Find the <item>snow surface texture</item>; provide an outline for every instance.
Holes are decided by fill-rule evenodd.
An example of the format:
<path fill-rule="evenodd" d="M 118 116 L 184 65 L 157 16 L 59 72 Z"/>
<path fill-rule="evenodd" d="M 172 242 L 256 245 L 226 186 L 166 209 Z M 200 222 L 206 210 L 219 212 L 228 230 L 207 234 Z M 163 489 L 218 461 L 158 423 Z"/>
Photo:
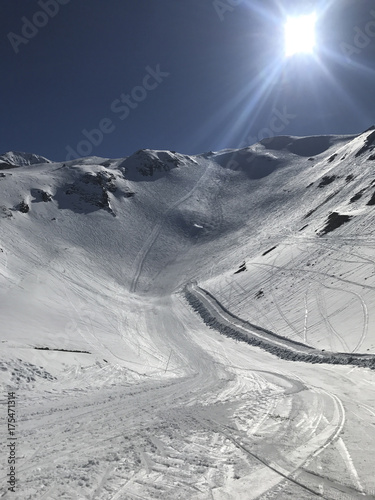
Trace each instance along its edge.
<path fill-rule="evenodd" d="M 41 156 L 10 152 L 0 157 L 0 381 L 2 385 L 1 472 L 3 498 L 67 500 L 182 499 L 210 500 L 375 498 L 374 457 L 372 451 L 375 441 L 375 370 L 371 370 L 375 352 L 375 260 L 374 213 L 375 197 L 374 130 L 356 137 L 278 137 L 241 150 L 214 151 L 193 157 L 167 151 L 140 150 L 130 157 L 114 160 L 94 157 L 54 164 Z M 8 389 L 17 392 L 17 494 L 7 493 L 6 398 Z M 362 366 L 330 364 L 342 359 L 361 360 Z M 306 361 L 312 354 L 320 358 L 317 365 Z"/>

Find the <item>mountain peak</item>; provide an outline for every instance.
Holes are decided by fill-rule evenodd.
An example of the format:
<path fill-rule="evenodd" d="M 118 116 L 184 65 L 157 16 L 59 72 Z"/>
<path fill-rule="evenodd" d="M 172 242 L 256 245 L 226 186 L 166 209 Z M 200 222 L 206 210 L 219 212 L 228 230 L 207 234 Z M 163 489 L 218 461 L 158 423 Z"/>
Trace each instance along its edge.
<path fill-rule="evenodd" d="M 0 169 L 5 169 L 31 165 L 38 164 L 51 163 L 51 161 L 46 158 L 42 156 L 31 153 L 11 151 L 9 151 L 0 156 Z"/>

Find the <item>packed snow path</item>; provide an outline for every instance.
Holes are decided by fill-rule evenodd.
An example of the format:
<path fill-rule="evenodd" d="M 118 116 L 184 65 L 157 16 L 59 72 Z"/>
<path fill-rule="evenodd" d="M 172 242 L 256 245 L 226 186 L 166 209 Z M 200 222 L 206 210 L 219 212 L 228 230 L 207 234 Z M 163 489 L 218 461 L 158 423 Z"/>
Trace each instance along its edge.
<path fill-rule="evenodd" d="M 234 315 L 220 304 L 220 303 L 210 292 L 190 282 L 184 289 L 184 294 L 189 303 L 198 314 L 199 314 L 206 324 L 227 336 L 254 345 L 259 346 L 269 352 L 283 359 L 308 362 L 312 363 L 349 364 L 368 368 L 375 369 L 375 356 L 368 354 L 339 353 L 316 349 L 308 345 L 283 337 L 245 321 Z"/>
<path fill-rule="evenodd" d="M 370 464 L 361 450 L 374 432 L 375 416 L 369 406 L 375 393 L 373 373 L 345 367 L 313 366 L 276 360 L 269 354 L 225 338 L 206 328 L 181 297 L 177 295 L 149 303 L 144 314 L 154 340 L 168 345 L 170 352 L 168 367 L 164 358 L 151 374 L 130 385 L 118 375 L 115 384 L 110 375 L 117 367 L 97 371 L 92 367 L 44 390 L 18 392 L 18 499 L 101 499 L 105 500 L 141 498 L 242 499 L 271 498 L 328 498 L 375 498 L 361 493 L 372 489 L 372 477 L 367 468 Z M 350 430 L 354 421 L 363 431 L 354 438 Z M 366 390 L 366 397 L 357 402 L 354 397 L 362 388 Z M 342 390 L 342 379 L 346 377 L 351 382 Z M 143 314 L 141 302 L 137 314 Z"/>

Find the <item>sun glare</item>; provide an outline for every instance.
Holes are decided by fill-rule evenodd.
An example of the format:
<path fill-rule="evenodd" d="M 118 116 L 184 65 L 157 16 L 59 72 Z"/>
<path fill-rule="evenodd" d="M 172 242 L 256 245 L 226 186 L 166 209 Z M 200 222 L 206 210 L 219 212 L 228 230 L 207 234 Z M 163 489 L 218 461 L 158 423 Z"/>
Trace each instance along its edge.
<path fill-rule="evenodd" d="M 289 57 L 299 53 L 312 53 L 316 44 L 315 34 L 316 14 L 312 13 L 313 14 L 296 17 L 289 17 L 285 25 L 285 53 L 286 57 Z"/>

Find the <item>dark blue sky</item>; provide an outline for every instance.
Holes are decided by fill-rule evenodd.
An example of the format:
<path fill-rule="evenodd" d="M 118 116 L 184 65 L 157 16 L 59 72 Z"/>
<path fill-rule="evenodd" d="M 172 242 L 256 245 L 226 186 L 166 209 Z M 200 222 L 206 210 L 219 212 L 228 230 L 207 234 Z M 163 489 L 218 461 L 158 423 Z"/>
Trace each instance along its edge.
<path fill-rule="evenodd" d="M 168 149 L 190 154 L 251 143 L 271 133 L 278 135 L 344 134 L 361 132 L 375 123 L 375 1 L 368 0 L 148 0 L 1 0 L 0 23 L 2 73 L 0 81 L 1 103 L 0 153 L 10 150 L 33 152 L 55 160 L 66 160 L 67 148 L 81 155 L 91 154 L 106 157 L 124 157 L 141 148 Z M 316 8 L 318 15 L 319 50 L 316 57 L 298 56 L 290 60 L 283 58 L 283 25 L 286 14 Z M 101 127 L 103 132 L 89 132 Z"/>

